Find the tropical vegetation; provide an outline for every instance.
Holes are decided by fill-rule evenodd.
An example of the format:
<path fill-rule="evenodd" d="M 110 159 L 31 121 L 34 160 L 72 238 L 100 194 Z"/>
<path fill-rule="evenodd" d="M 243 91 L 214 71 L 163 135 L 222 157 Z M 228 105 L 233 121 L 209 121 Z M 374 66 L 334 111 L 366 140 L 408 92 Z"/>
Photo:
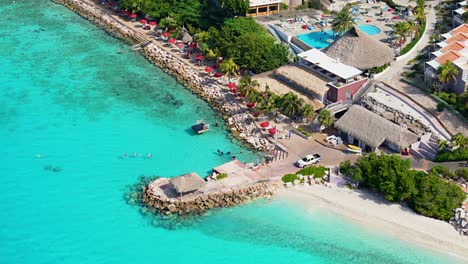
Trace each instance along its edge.
<path fill-rule="evenodd" d="M 450 182 L 443 180 L 434 170 L 427 173 L 410 169 L 411 161 L 408 159 L 404 160 L 396 155 L 379 155 L 372 153 L 358 159 L 355 165 L 348 161 L 340 164 L 340 172 L 346 176 L 348 176 L 360 186 L 371 190 L 381 194 L 389 201 L 394 202 L 406 202 L 416 213 L 443 220 L 449 220 L 453 215 L 453 210 L 461 205 L 466 197 L 465 193 L 456 185 Z"/>
<path fill-rule="evenodd" d="M 121 7 L 127 10 L 151 17 L 159 22 L 158 27 L 171 32 L 171 37 L 176 37 L 181 28 L 185 28 L 194 36 L 205 54 L 209 54 L 212 58 L 221 57 L 231 60 L 242 69 L 247 69 L 257 73 L 269 71 L 289 62 L 289 52 L 286 46 L 276 41 L 274 37 L 269 34 L 267 30 L 250 18 L 245 18 L 249 5 L 249 0 L 223 0 L 219 1 L 201 0 L 120 0 Z"/>
<path fill-rule="evenodd" d="M 435 91 L 434 94 L 436 96 L 445 102 L 453 107 L 459 112 L 466 118 L 468 118 L 468 92 L 465 92 L 457 95 L 457 94 L 449 92 L 439 92 Z"/>
<path fill-rule="evenodd" d="M 463 134 L 459 133 L 451 137 L 451 145 L 447 142 L 442 140 L 438 141 L 439 146 L 440 150 L 435 157 L 434 161 L 438 162 L 453 161 L 468 161 L 468 137 L 465 137 Z"/>
<path fill-rule="evenodd" d="M 416 33 L 414 37 L 411 42 L 406 45 L 400 52 L 400 56 L 405 54 L 411 50 L 418 42 L 422 36 L 424 32 L 426 25 L 425 2 L 425 0 L 415 0 L 416 6 L 413 11 L 416 22 L 414 25 L 412 22 L 400 22 L 408 25 L 403 25 L 399 22 L 395 24 L 395 33 L 399 35 L 401 40 L 401 38 L 406 39 L 406 35 L 413 32 L 413 29 L 416 29 Z M 405 29 L 400 29 L 403 27 Z M 404 34 L 402 35 L 399 34 Z"/>
<path fill-rule="evenodd" d="M 343 34 L 350 30 L 354 25 L 353 17 L 351 13 L 349 12 L 349 8 L 345 6 L 341 10 L 341 11 L 336 14 L 336 16 L 333 21 L 332 26 L 332 30 L 339 35 Z"/>
<path fill-rule="evenodd" d="M 457 77 L 459 73 L 459 71 L 456 65 L 452 62 L 448 60 L 449 61 L 447 61 L 441 65 L 439 67 L 437 71 L 438 75 L 438 79 L 443 85 L 446 90 L 448 84 L 452 81 L 457 84 Z"/>
<path fill-rule="evenodd" d="M 328 127 L 332 125 L 334 120 L 332 115 L 331 115 L 330 111 L 323 109 L 325 110 L 321 110 L 318 117 L 318 121 L 322 127 Z"/>

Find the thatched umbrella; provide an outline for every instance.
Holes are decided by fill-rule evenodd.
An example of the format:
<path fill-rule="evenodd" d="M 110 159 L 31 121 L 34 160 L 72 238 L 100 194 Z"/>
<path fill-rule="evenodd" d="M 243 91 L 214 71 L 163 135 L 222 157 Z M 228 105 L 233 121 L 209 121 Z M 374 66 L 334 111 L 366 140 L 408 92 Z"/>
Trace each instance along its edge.
<path fill-rule="evenodd" d="M 369 36 L 358 28 L 354 27 L 344 34 L 327 48 L 325 52 L 327 55 L 333 58 L 338 59 L 342 62 L 362 70 L 378 67 L 388 63 L 394 60 L 394 53 L 392 49 L 385 44 Z"/>
<path fill-rule="evenodd" d="M 206 182 L 196 173 L 195 174 L 194 172 L 176 177 L 175 177 L 169 180 L 169 182 L 172 188 L 178 193 L 182 195 L 182 194 L 196 191 L 202 189 L 206 184 Z"/>

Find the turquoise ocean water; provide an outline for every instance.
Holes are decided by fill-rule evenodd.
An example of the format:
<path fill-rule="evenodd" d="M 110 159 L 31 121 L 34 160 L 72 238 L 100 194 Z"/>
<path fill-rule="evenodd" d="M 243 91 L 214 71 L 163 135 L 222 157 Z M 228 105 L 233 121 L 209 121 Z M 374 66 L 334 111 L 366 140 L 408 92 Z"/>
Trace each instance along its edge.
<path fill-rule="evenodd" d="M 128 47 L 63 7 L 44 0 L 38 1 L 28 0 L 12 2 L 5 0 L 0 3 L 0 263 L 233 263 L 453 263 L 454 259 L 401 242 L 389 236 L 377 235 L 328 212 L 319 210 L 305 216 L 300 209 L 280 200 L 258 201 L 247 206 L 215 211 L 188 227 L 170 230 L 152 225 L 152 219 L 142 216 L 137 208 L 127 205 L 123 197 L 128 185 L 135 183 L 141 175 L 171 176 L 192 171 L 205 175 L 212 167 L 227 161 L 229 157 L 216 155 L 216 149 L 234 152 L 242 161 L 254 161 L 259 157 L 230 139 L 221 126 L 202 136 L 192 136 L 189 127 L 199 118 L 224 124 L 208 106 L 140 56 L 129 51 Z M 124 153 L 141 153 L 138 157 L 123 157 Z M 154 154 L 152 158 L 143 158 L 146 153 Z"/>

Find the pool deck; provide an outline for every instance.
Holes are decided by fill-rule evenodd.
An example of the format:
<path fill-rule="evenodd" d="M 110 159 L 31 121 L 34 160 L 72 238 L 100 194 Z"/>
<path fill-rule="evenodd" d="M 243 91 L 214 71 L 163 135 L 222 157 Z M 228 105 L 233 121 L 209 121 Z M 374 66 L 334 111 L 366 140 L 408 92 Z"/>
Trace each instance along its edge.
<path fill-rule="evenodd" d="M 381 1 L 376 3 L 362 3 L 357 5 L 360 11 L 359 15 L 355 16 L 361 20 L 356 23 L 356 25 L 372 25 L 377 27 L 380 29 L 380 33 L 375 35 L 370 35 L 370 36 L 379 40 L 391 46 L 392 46 L 395 41 L 395 37 L 386 34 L 393 31 L 394 24 L 399 21 L 407 21 L 400 17 L 397 19 L 393 19 L 394 16 L 399 16 L 397 11 L 388 12 L 386 9 L 387 5 Z M 287 22 L 287 19 L 264 21 L 257 21 L 268 28 L 268 24 L 272 25 L 278 28 L 288 36 L 297 36 L 313 32 L 322 31 L 321 27 L 317 25 L 323 18 L 329 20 L 332 18 L 321 13 L 317 13 L 316 15 L 299 17 L 300 21 L 294 22 Z M 312 30 L 302 28 L 303 25 L 315 25 L 316 29 Z M 340 6 L 342 3 L 344 7 L 345 2 L 341 1 L 333 3 L 333 6 Z M 322 30 L 328 30 L 332 28 L 329 22 Z M 384 9 L 381 16 L 380 13 L 380 9 Z M 367 9 L 367 15 L 362 13 Z"/>

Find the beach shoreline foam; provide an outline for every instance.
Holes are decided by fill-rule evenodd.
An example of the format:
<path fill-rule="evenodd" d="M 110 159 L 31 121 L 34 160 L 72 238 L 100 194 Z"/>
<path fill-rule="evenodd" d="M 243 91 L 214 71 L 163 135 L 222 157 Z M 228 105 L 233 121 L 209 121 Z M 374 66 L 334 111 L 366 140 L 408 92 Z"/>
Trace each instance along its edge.
<path fill-rule="evenodd" d="M 281 189 L 277 191 L 274 197 L 276 199 L 282 199 L 291 202 L 301 208 L 306 215 L 309 210 L 323 209 L 329 210 L 364 227 L 380 233 L 389 235 L 397 239 L 421 246 L 429 250 L 433 250 L 454 256 L 464 262 L 468 260 L 468 240 L 455 232 L 452 226 L 446 222 L 419 215 L 414 212 L 409 208 L 397 204 L 391 203 L 379 196 L 363 190 L 355 191 L 344 188 L 329 188 L 319 185 L 303 187 L 299 186 L 289 189 Z"/>

